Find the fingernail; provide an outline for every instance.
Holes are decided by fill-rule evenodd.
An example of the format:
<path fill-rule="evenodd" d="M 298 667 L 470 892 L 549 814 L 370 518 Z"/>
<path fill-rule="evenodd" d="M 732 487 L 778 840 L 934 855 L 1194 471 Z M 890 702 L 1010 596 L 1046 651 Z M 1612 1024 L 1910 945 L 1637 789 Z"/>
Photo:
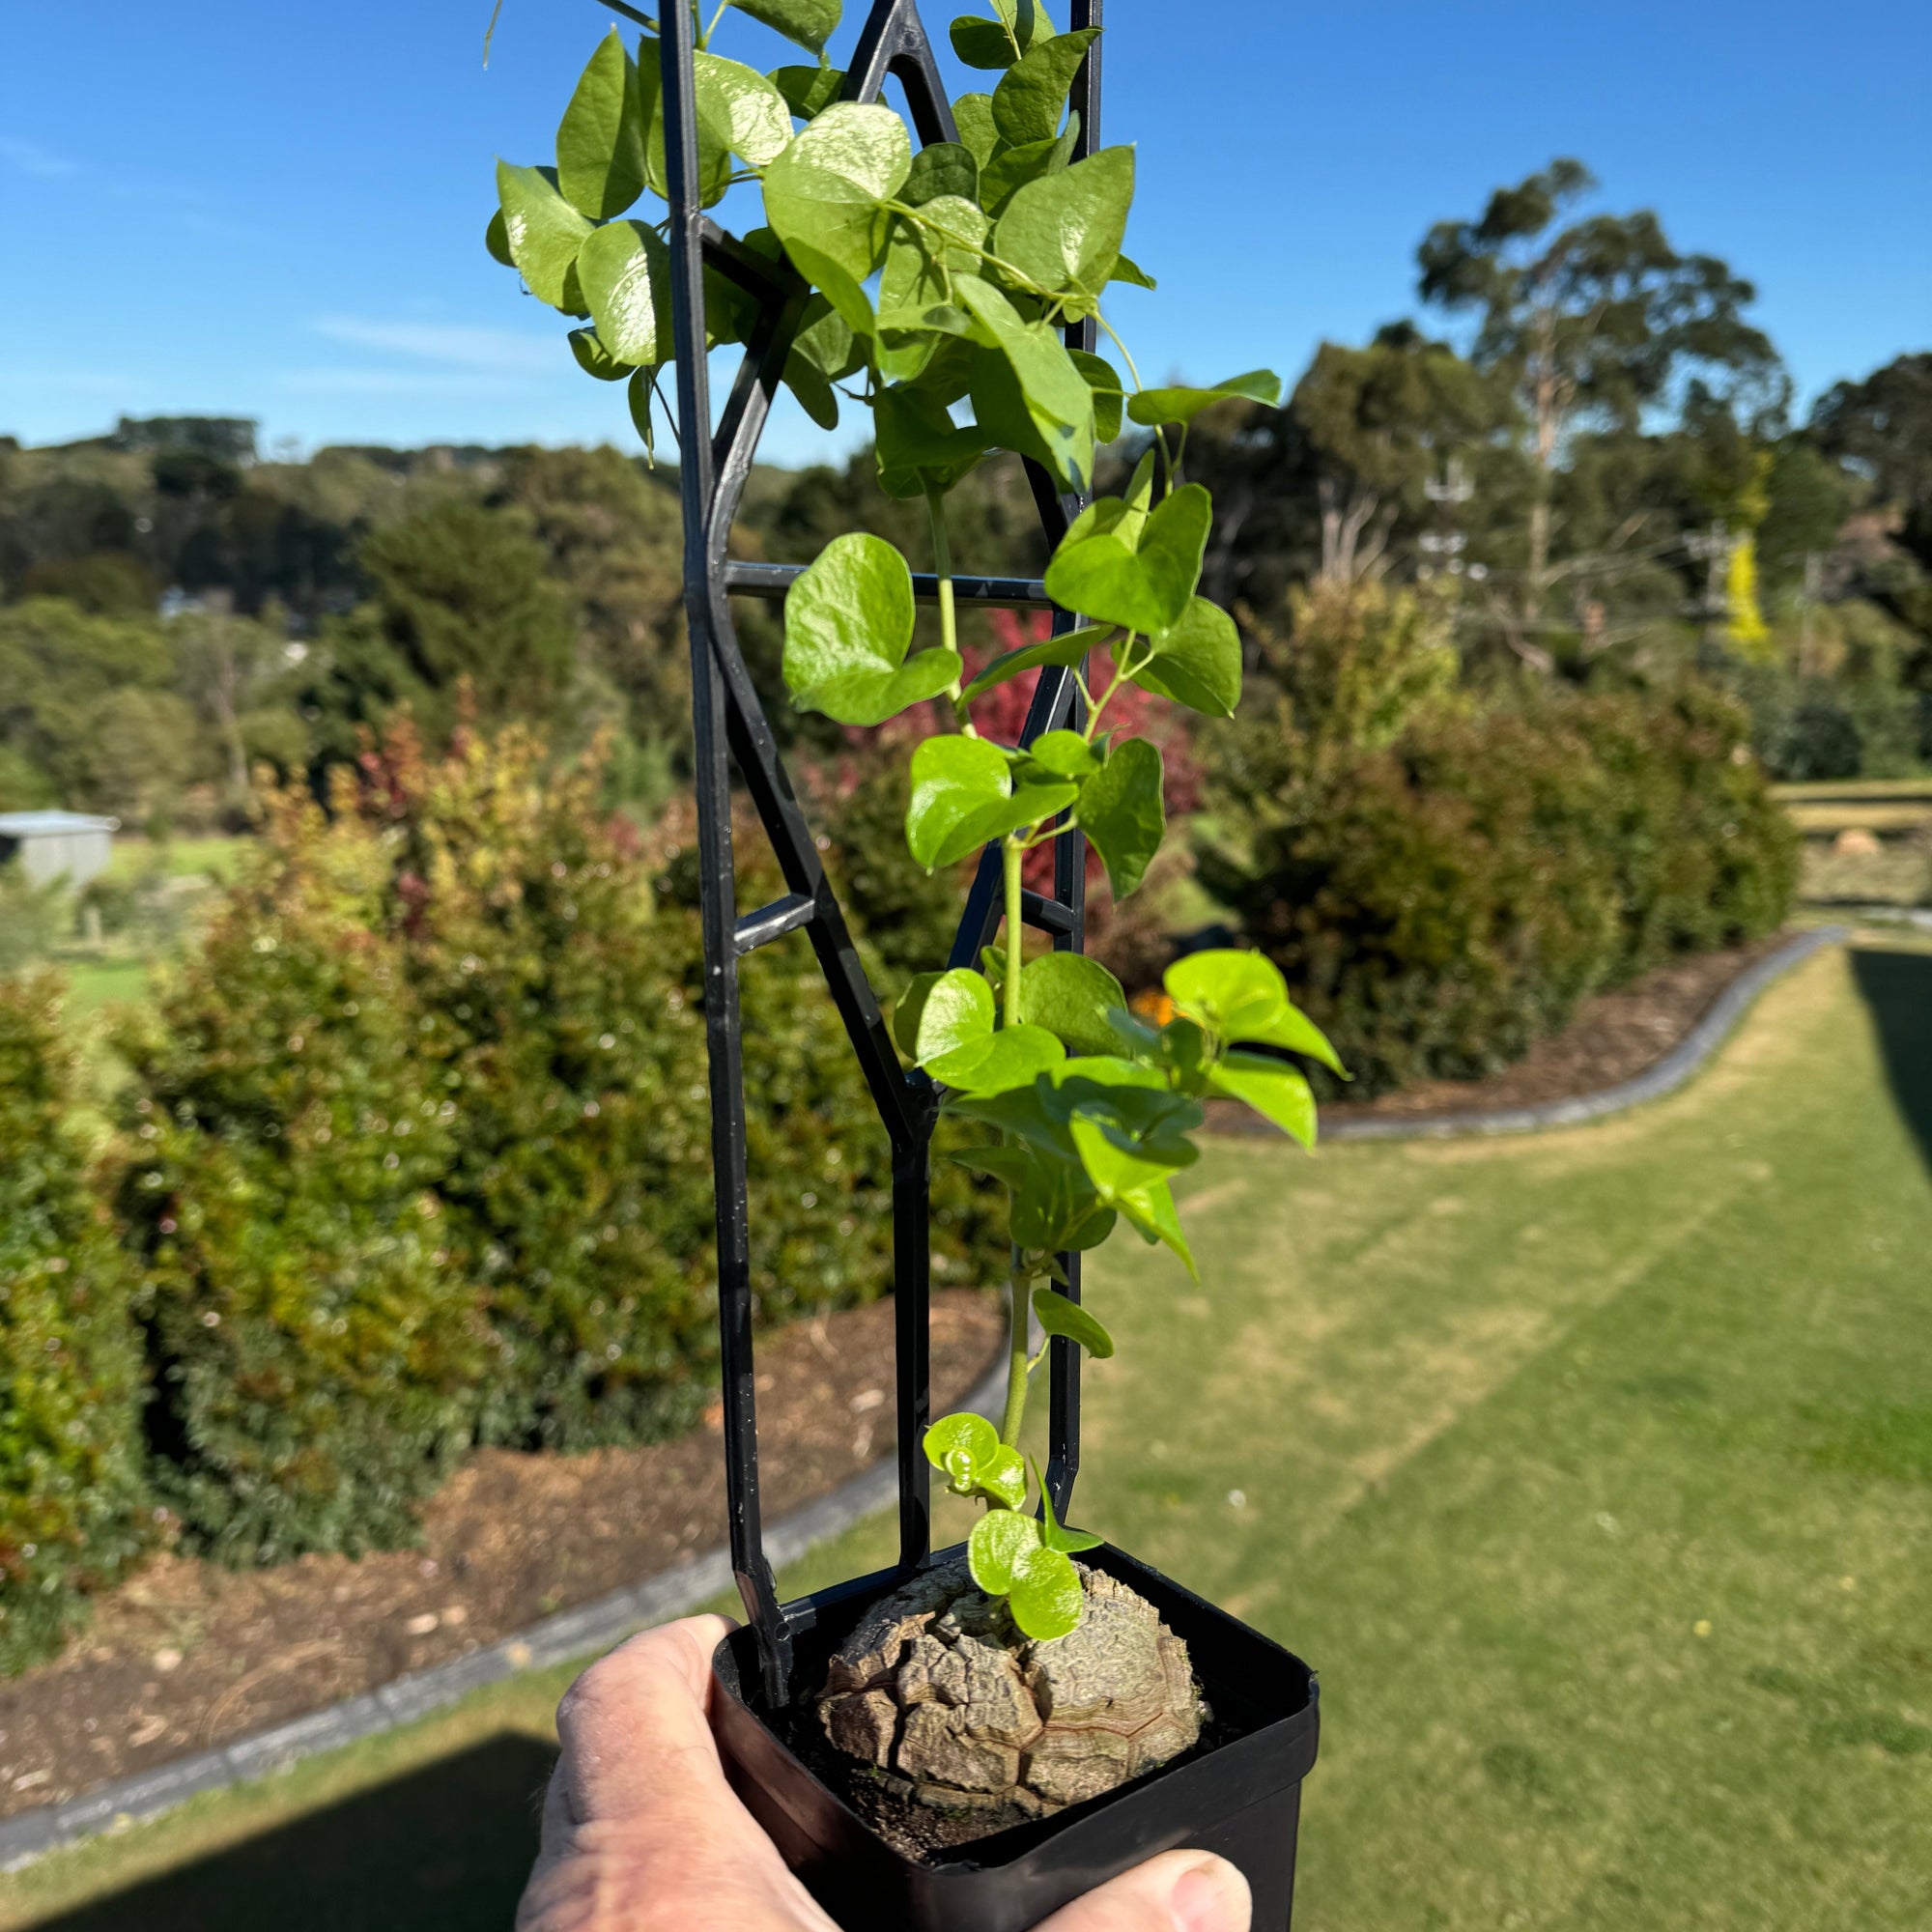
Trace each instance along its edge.
<path fill-rule="evenodd" d="M 1238 1869 L 1224 1860 L 1211 1857 L 1185 1872 L 1177 1883 L 1169 1902 L 1177 1932 L 1249 1932 L 1252 1900 L 1247 1883 Z"/>

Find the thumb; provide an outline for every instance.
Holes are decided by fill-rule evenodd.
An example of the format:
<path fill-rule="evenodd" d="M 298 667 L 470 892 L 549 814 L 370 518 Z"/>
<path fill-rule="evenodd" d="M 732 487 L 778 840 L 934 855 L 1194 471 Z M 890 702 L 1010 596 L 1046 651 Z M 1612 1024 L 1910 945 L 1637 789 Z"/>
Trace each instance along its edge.
<path fill-rule="evenodd" d="M 1155 1858 L 1080 1898 L 1040 1923 L 1035 1932 L 1250 1932 L 1251 1901 L 1248 1883 L 1236 1867 L 1212 1854 L 1182 1850 Z"/>

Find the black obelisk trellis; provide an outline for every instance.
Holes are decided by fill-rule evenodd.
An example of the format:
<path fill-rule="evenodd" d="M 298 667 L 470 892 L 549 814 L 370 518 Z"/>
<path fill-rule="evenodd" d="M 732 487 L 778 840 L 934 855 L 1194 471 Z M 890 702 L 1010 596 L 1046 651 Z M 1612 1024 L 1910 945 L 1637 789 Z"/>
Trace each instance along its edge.
<path fill-rule="evenodd" d="M 728 534 L 810 291 L 795 274 L 744 248 L 703 214 L 699 201 L 691 13 L 679 0 L 662 9 L 662 49 L 683 509 L 685 603 L 691 642 L 717 1224 L 724 1433 L 733 1569 L 758 1640 L 767 1696 L 775 1709 L 788 1697 L 792 1634 L 809 1627 L 826 1602 L 881 1584 L 869 1577 L 788 1605 L 780 1604 L 762 1544 L 756 1428 L 738 959 L 796 929 L 809 936 L 892 1144 L 894 1189 L 899 1575 L 930 1557 L 930 1492 L 922 1438 L 929 1418 L 929 1147 L 938 1102 L 929 1079 L 902 1069 L 736 641 L 728 596 L 782 597 L 798 568 L 731 561 Z M 900 83 L 922 143 L 957 139 L 950 106 L 915 0 L 875 0 L 847 71 L 844 99 L 875 100 L 890 74 Z M 758 320 L 715 432 L 705 351 L 705 270 L 724 275 L 758 302 Z M 778 902 L 741 917 L 735 903 L 730 801 L 733 759 L 767 833 L 789 891 Z M 1068 1342 L 1055 1340 L 1051 1353 L 1048 1487 L 1064 1520 L 1078 1463 L 1079 1355 Z M 1024 917 L 1065 950 L 1083 946 L 1085 839 L 1071 829 L 1056 839 L 1054 896 L 1025 895 Z M 1000 919 L 1000 857 L 996 846 L 982 855 L 952 952 L 952 965 L 975 963 Z M 953 586 L 960 602 L 1052 611 L 1056 632 L 1075 625 L 1036 581 L 957 577 Z M 1084 720 L 1073 673 L 1051 666 L 1041 672 L 1021 740 Z M 1075 80 L 1070 103 L 1080 117 L 1075 158 L 1097 145 L 1100 53 L 1096 43 Z M 1031 462 L 1028 472 L 1049 544 L 1056 544 L 1082 504 Z M 1103 0 L 1072 0 L 1071 26 L 1099 26 Z M 1094 348 L 1092 320 L 1067 331 L 1074 347 Z M 1079 1257 L 1065 1256 L 1068 1294 L 1079 1296 Z M 937 580 L 915 574 L 915 594 L 933 601 Z"/>

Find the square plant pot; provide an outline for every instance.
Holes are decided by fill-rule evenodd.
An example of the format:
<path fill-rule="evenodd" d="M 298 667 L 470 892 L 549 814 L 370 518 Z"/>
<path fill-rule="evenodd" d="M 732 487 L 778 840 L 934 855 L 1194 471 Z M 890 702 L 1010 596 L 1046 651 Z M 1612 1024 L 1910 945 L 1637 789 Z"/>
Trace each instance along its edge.
<path fill-rule="evenodd" d="M 1065 1904 L 1154 1855 L 1181 1846 L 1217 1852 L 1242 1869 L 1253 1890 L 1255 1932 L 1287 1932 L 1291 1918 L 1301 1782 L 1315 1761 L 1319 1731 L 1318 1688 L 1310 1666 L 1275 1643 L 1122 1552 L 1104 1545 L 1081 1557 L 1138 1591 L 1184 1642 L 1213 1717 L 1210 1742 L 1112 1792 L 978 1839 L 923 1862 L 891 1847 L 790 1748 L 781 1731 L 811 1718 L 765 1709 L 753 1633 L 743 1627 L 714 1653 L 713 1727 L 731 1784 L 805 1885 L 846 1932 L 1024 1932 Z M 809 1707 L 823 1683 L 830 1656 L 880 1591 L 828 1593 L 811 1624 L 794 1634 L 794 1679 Z"/>

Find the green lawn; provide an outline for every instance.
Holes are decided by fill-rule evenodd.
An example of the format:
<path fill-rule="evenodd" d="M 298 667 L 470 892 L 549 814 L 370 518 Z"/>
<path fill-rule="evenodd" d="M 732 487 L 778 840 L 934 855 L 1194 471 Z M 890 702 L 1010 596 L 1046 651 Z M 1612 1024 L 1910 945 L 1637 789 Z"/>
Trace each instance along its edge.
<path fill-rule="evenodd" d="M 132 880 L 157 862 L 169 877 L 206 876 L 219 883 L 234 877 L 251 841 L 246 836 L 222 836 L 173 839 L 161 845 L 136 835 L 116 838 L 106 875 L 109 879 Z"/>
<path fill-rule="evenodd" d="M 1932 952 L 1870 946 L 1823 955 L 1774 988 L 1714 1068 L 1671 1101 L 1597 1126 L 1521 1141 L 1339 1145 L 1310 1161 L 1268 1142 L 1217 1143 L 1186 1188 L 1207 1286 L 1194 1291 L 1157 1257 L 1117 1244 L 1094 1271 L 1092 1297 L 1122 1348 L 1090 1374 L 1088 1468 L 1075 1516 L 1302 1651 L 1323 1674 L 1323 1752 L 1307 1787 L 1297 1932 L 1869 1932 L 1932 1926 Z M 426 1726 L 19 1874 L 0 1923 L 152 1932 L 234 1925 L 492 1928 L 505 1924 L 554 1677 L 501 1689 Z M 880 1561 L 888 1530 L 874 1522 L 813 1556 L 788 1589 Z M 355 1911 L 330 1911 L 329 1872 L 355 1870 Z M 53 1913 L 132 1885 L 88 1911 Z"/>

